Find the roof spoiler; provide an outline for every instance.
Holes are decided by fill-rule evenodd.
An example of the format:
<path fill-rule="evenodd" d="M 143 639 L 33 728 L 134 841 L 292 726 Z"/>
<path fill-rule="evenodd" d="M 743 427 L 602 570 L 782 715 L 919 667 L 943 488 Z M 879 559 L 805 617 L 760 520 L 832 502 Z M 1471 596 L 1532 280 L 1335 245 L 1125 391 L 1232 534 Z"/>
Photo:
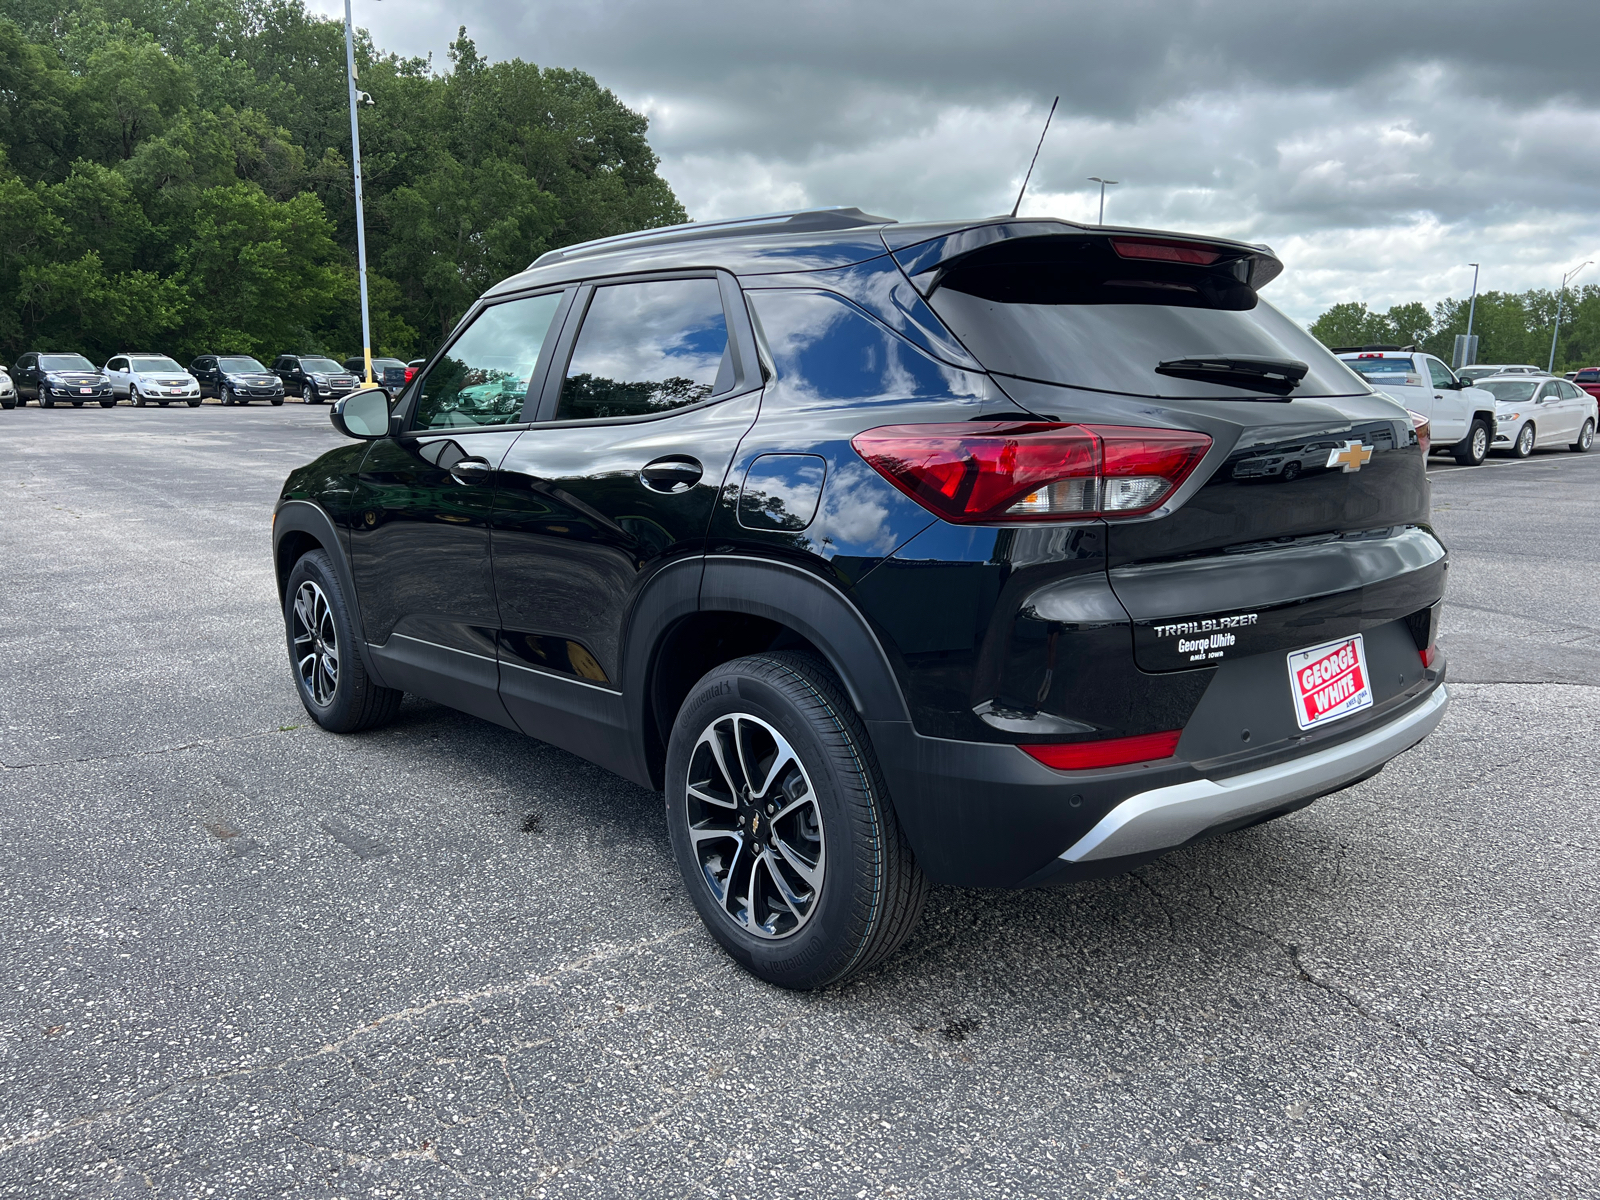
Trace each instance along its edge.
<path fill-rule="evenodd" d="M 1105 237 L 1112 240 L 1171 248 L 1192 248 L 1203 253 L 1219 252 L 1228 259 L 1250 259 L 1249 287 L 1258 290 L 1282 272 L 1282 264 L 1267 245 L 1249 244 L 1226 239 L 1143 229 L 1080 225 L 1056 219 L 1011 220 L 1003 218 L 920 242 L 898 244 L 893 231 L 886 232 L 884 239 L 893 256 L 923 296 L 931 294 L 944 270 L 961 258 L 1000 243 L 1016 239 L 1062 236 Z M 1159 257 L 1155 255 L 1125 255 L 1129 257 Z"/>

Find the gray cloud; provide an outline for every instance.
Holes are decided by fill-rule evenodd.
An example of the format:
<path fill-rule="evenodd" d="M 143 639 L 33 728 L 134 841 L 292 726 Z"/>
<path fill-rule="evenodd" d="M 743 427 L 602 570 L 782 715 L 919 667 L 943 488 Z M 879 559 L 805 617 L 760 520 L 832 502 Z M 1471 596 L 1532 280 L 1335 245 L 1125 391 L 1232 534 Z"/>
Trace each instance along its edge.
<path fill-rule="evenodd" d="M 1051 95 L 1063 97 L 1024 211 L 1094 219 L 1093 173 L 1124 179 L 1108 202 L 1108 221 L 1232 234 L 1274 244 L 1291 268 L 1273 290 L 1293 313 L 1306 318 L 1337 299 L 1431 299 L 1461 289 L 1460 261 L 1484 261 L 1486 287 L 1548 286 L 1564 264 L 1600 251 L 1600 77 L 1584 47 L 1600 33 L 1600 7 L 1588 2 L 1352 3 L 1018 3 L 975 7 L 946 0 L 874 5 L 593 0 L 582 5 L 423 2 L 358 10 L 382 47 L 437 56 L 462 22 L 486 54 L 584 68 L 648 114 L 665 175 L 697 219 L 817 204 L 853 204 L 909 219 L 983 214 L 1009 209 Z"/>

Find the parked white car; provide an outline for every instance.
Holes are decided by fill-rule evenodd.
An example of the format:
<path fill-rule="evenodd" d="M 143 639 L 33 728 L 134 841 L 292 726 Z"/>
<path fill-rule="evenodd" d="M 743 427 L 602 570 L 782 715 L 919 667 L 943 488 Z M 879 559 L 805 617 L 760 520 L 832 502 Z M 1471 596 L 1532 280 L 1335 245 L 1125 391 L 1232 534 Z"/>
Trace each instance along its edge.
<path fill-rule="evenodd" d="M 1466 380 L 1475 386 L 1479 380 L 1499 375 L 1543 375 L 1548 373 L 1545 369 L 1529 364 L 1474 364 L 1458 369 L 1456 373 L 1458 377 Z"/>
<path fill-rule="evenodd" d="M 1575 452 L 1586 452 L 1593 443 L 1596 426 L 1600 421 L 1596 398 L 1565 379 L 1511 374 L 1480 380 L 1477 386 L 1496 395 L 1496 431 L 1494 450 L 1507 451 L 1518 458 L 1526 458 L 1537 448 L 1550 448 L 1565 445 Z"/>
<path fill-rule="evenodd" d="M 1479 465 L 1485 460 L 1496 433 L 1494 413 L 1495 397 L 1457 377 L 1441 359 L 1416 350 L 1341 351 L 1338 356 L 1372 386 L 1393 398 L 1407 409 L 1422 414 L 1430 422 L 1433 451 L 1450 451 L 1461 465 Z"/>
<path fill-rule="evenodd" d="M 197 379 L 171 358 L 154 354 L 131 353 L 115 356 L 107 362 L 104 372 L 111 382 L 113 396 L 118 399 L 127 399 L 138 407 L 152 402 L 164 406 L 174 401 L 183 401 L 193 408 L 201 404 L 200 386 Z"/>
<path fill-rule="evenodd" d="M 0 365 L 0 409 L 13 409 L 17 406 L 18 396 L 15 384 L 6 368 Z"/>

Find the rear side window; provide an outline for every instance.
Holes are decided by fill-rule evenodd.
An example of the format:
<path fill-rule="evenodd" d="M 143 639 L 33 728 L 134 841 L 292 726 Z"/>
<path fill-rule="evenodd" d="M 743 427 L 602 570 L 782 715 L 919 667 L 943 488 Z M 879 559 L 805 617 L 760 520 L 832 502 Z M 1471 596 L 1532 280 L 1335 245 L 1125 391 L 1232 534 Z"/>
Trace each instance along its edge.
<path fill-rule="evenodd" d="M 715 278 L 640 282 L 597 287 L 589 304 L 563 381 L 556 420 L 571 420 L 652 415 L 704 400 L 733 388 L 734 378 L 727 323 Z"/>
<path fill-rule="evenodd" d="M 484 309 L 422 378 L 412 429 L 468 428 L 506 424 L 519 421 L 540 352 L 561 299 L 560 292 L 499 303 Z"/>
<path fill-rule="evenodd" d="M 989 370 L 1041 381 L 1140 396 L 1214 398 L 1240 397 L 1255 389 L 1156 373 L 1162 362 L 1209 356 L 1238 355 L 1304 362 L 1310 370 L 1291 394 L 1296 397 L 1356 394 L 1364 390 L 1320 342 L 1258 297 L 1232 270 L 1245 264 L 1134 260 L 1117 255 L 1106 238 L 1043 237 L 1020 239 L 972 254 L 945 270 L 927 301 L 952 330 Z"/>

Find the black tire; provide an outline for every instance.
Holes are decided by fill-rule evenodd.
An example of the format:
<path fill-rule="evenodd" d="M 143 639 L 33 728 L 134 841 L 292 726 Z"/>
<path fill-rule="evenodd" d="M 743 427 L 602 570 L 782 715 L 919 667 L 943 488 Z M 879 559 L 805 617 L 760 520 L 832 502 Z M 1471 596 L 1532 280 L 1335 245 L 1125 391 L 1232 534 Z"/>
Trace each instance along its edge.
<path fill-rule="evenodd" d="M 162 407 L 167 407 L 170 402 L 166 400 L 158 400 L 157 404 Z"/>
<path fill-rule="evenodd" d="M 1299 477 L 1302 472 L 1302 464 L 1298 461 L 1292 461 L 1285 464 L 1280 473 L 1280 479 L 1284 482 L 1290 482 Z"/>
<path fill-rule="evenodd" d="M 73 407 L 80 408 L 84 406 L 84 401 L 78 400 L 71 402 Z"/>
<path fill-rule="evenodd" d="M 379 686 L 367 675 L 359 653 L 348 604 L 325 550 L 309 551 L 294 564 L 288 581 L 284 610 L 287 649 L 298 693 L 307 712 L 322 727 L 336 733 L 351 733 L 373 728 L 392 720 L 399 708 L 404 692 Z M 331 647 L 334 669 L 330 678 L 325 665 Z M 308 672 L 301 669 L 306 657 L 315 659 Z M 308 627 L 313 631 L 309 638 L 304 635 Z"/>
<path fill-rule="evenodd" d="M 1577 440 L 1569 446 L 1570 450 L 1576 453 L 1586 453 L 1592 446 L 1595 434 L 1595 424 L 1593 420 L 1586 419 Z"/>
<path fill-rule="evenodd" d="M 1453 448 L 1453 454 L 1457 464 L 1465 466 L 1477 466 L 1482 464 L 1487 456 L 1490 440 L 1488 425 L 1480 418 L 1474 418 L 1467 436 Z"/>
<path fill-rule="evenodd" d="M 1534 448 L 1536 437 L 1535 427 L 1532 422 L 1525 422 L 1519 430 L 1512 447 L 1512 454 L 1514 458 L 1524 459 L 1530 457 Z"/>
<path fill-rule="evenodd" d="M 116 402 L 114 395 L 108 398 L 99 400 L 99 404 L 104 408 L 111 408 L 115 406 Z"/>
<path fill-rule="evenodd" d="M 691 898 L 712 936 L 752 974 L 781 987 L 806 990 L 827 986 L 874 968 L 901 946 L 917 924 L 928 888 L 900 829 L 864 727 L 835 675 L 814 657 L 791 653 L 767 653 L 734 660 L 712 670 L 697 683 L 678 713 L 669 743 L 666 770 L 667 817 L 674 853 Z M 710 745 L 731 746 L 730 737 L 742 738 L 750 756 L 764 762 L 769 775 L 754 798 L 738 764 L 722 775 Z M 709 804 L 699 797 L 725 792 L 730 802 Z M 799 860 L 818 875 L 814 883 L 794 865 Z M 779 874 L 790 897 L 780 908 Z M 762 851 L 746 857 L 746 837 Z"/>
<path fill-rule="evenodd" d="M 199 407 L 202 402 L 201 398 L 189 398 L 187 401 L 188 406 L 193 407 Z"/>
<path fill-rule="evenodd" d="M 283 396 L 275 396 L 271 398 L 270 402 L 272 406 L 281 406 L 284 402 Z"/>
<path fill-rule="evenodd" d="M 38 403 L 41 408 L 54 408 L 54 400 L 46 395 L 42 388 L 38 396 Z"/>
<path fill-rule="evenodd" d="M 130 385 L 129 398 L 131 404 L 136 407 L 142 407 L 146 406 L 146 399 L 137 390 L 137 388 Z"/>
<path fill-rule="evenodd" d="M 224 406 L 230 406 L 236 403 L 236 399 L 230 386 L 224 385 L 218 390 L 218 396 L 220 403 Z"/>
<path fill-rule="evenodd" d="M 319 396 L 316 387 L 312 384 L 308 383 L 303 386 L 302 391 L 303 403 L 310 405 L 320 404 L 321 400 Z"/>
<path fill-rule="evenodd" d="M 0 409 L 7 410 L 13 410 L 17 405 L 17 398 L 15 394 L 0 397 Z"/>

